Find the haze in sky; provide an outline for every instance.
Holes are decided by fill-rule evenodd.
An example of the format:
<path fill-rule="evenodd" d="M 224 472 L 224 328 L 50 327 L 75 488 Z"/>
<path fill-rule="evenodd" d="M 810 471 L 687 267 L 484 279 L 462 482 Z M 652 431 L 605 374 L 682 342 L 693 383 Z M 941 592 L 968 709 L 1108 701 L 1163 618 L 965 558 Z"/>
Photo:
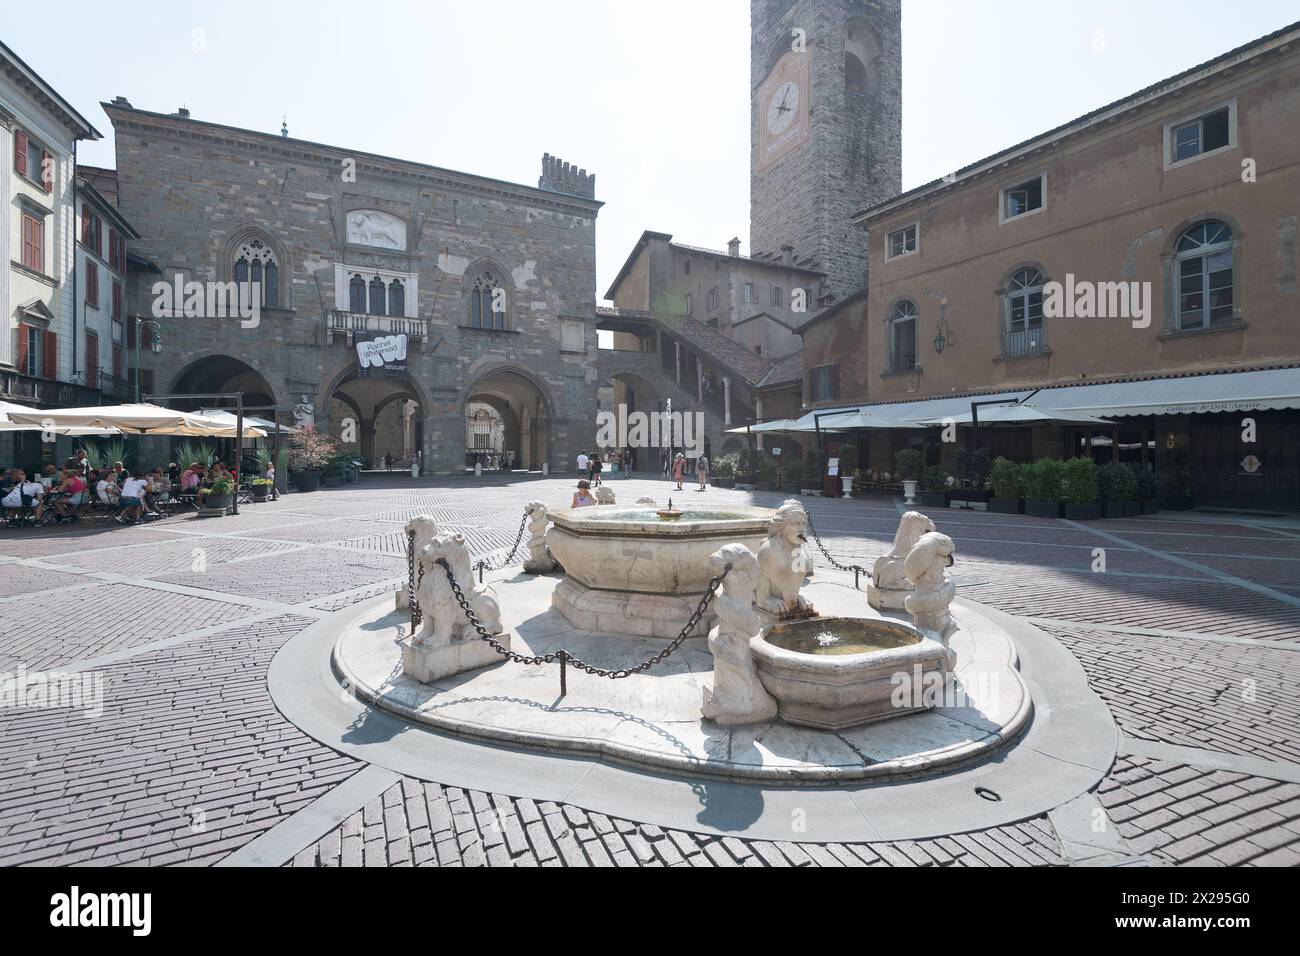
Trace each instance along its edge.
<path fill-rule="evenodd" d="M 120 94 L 142 109 L 170 113 L 185 104 L 197 119 L 277 133 L 284 117 L 294 137 L 535 185 L 543 152 L 551 152 L 597 174 L 598 297 L 604 293 L 643 229 L 670 232 L 680 241 L 720 249 L 735 235 L 748 253 L 749 161 L 749 0 L 569 0 L 558 4 L 527 0 L 322 0 L 266 3 L 148 0 L 110 6 L 78 0 L 59 6 L 55 23 L 31 5 L 3 4 L 0 37 L 104 134 L 102 142 L 81 144 L 80 162 L 113 166 L 112 128 L 98 104 Z M 1295 0 L 1224 4 L 1218 0 L 903 0 L 903 188 L 919 185 L 1283 26 L 1298 16 Z"/>

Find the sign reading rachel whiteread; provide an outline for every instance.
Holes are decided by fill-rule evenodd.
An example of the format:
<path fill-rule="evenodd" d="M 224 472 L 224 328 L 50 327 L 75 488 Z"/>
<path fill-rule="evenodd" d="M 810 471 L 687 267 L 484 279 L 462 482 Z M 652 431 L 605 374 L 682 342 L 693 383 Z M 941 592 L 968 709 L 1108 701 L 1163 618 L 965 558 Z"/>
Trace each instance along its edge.
<path fill-rule="evenodd" d="M 407 336 L 403 334 L 388 336 L 382 336 L 363 341 L 358 341 L 356 345 L 359 364 L 361 368 L 386 366 L 405 362 L 407 353 Z"/>

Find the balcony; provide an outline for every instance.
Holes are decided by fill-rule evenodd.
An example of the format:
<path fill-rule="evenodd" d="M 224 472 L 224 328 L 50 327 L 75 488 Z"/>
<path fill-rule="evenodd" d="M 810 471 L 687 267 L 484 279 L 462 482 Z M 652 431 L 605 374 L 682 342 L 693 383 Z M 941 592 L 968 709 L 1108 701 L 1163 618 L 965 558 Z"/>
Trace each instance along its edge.
<path fill-rule="evenodd" d="M 1003 329 L 1003 358 L 1017 358 L 1044 355 L 1050 352 L 1046 340 L 1045 327 L 1039 327 L 1017 330 Z"/>
<path fill-rule="evenodd" d="M 80 384 L 57 381 L 26 375 L 13 370 L 0 370 L 0 398 L 24 405 L 63 407 L 80 407 L 104 404 L 100 389 Z"/>
<path fill-rule="evenodd" d="M 332 342 L 335 333 L 345 333 L 350 346 L 356 333 L 386 335 L 404 334 L 410 337 L 427 338 L 429 331 L 429 321 L 425 319 L 375 315 L 336 310 L 332 310 L 327 313 L 327 338 Z"/>

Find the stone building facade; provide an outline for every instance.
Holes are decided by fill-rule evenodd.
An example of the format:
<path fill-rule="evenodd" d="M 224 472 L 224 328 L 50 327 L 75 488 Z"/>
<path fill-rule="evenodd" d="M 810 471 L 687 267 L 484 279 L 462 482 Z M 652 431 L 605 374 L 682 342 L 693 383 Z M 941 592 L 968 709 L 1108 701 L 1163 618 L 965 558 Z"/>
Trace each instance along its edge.
<path fill-rule="evenodd" d="M 901 187 L 901 13 L 899 0 L 751 0 L 751 255 L 780 260 L 783 247 L 791 246 L 796 263 L 826 273 L 825 289 L 817 304 L 826 306 L 863 288 L 867 275 L 867 238 L 852 225 L 853 213 L 897 195 Z"/>
<path fill-rule="evenodd" d="M 119 208 L 140 233 L 131 253 L 151 265 L 134 272 L 129 294 L 130 311 L 160 321 L 162 352 L 144 357 L 144 380 L 157 394 L 243 391 L 247 404 L 274 405 L 304 422 L 354 421 L 360 454 L 375 461 L 392 448 L 375 448 L 375 422 L 391 404 L 418 403 L 415 441 L 428 471 L 450 473 L 465 467 L 466 406 L 487 403 L 503 417 L 506 447 L 523 467 L 556 466 L 575 457 L 593 433 L 596 388 L 595 221 L 601 203 L 594 199 L 594 177 L 548 155 L 536 188 L 333 146 L 197 121 L 184 110 L 169 114 L 139 110 L 121 97 L 103 105 L 115 128 Z M 209 300 L 199 313 L 159 297 L 160 284 L 234 282 L 258 291 L 259 319 L 215 316 Z M 405 357 L 362 363 L 357 346 L 404 336 Z"/>

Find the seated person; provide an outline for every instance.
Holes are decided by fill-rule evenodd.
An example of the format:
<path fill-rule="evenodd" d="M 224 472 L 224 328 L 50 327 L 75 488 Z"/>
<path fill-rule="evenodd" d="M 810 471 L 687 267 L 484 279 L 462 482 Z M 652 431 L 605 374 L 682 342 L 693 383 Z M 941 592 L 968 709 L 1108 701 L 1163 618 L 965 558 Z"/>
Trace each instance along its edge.
<path fill-rule="evenodd" d="M 14 475 L 16 481 L 14 486 L 0 502 L 8 512 L 10 526 L 17 526 L 20 509 L 33 508 L 37 527 L 42 527 L 44 485 L 39 480 L 29 480 L 22 469 L 16 469 Z"/>
<path fill-rule="evenodd" d="M 144 511 L 144 502 L 145 494 L 148 483 L 143 470 L 138 468 L 122 485 L 119 500 L 124 509 L 123 514 L 118 516 L 119 521 L 125 519 L 125 523 L 132 524 L 136 523 L 142 519 Z"/>
<path fill-rule="evenodd" d="M 84 502 L 87 486 L 86 478 L 81 477 L 81 468 L 74 468 L 65 470 L 65 477 L 56 490 L 57 497 L 53 499 L 52 506 L 61 522 L 70 520 L 75 512 Z"/>
<path fill-rule="evenodd" d="M 196 494 L 200 486 L 203 475 L 203 467 L 197 462 L 193 462 L 185 471 L 181 476 L 180 483 L 180 490 L 182 494 Z"/>
<path fill-rule="evenodd" d="M 169 497 L 171 487 L 169 478 L 165 475 L 161 467 L 157 467 L 147 476 L 148 486 L 146 490 L 145 501 L 150 515 L 157 515 L 160 502 Z"/>
<path fill-rule="evenodd" d="M 98 479 L 95 483 L 95 489 L 98 500 L 102 503 L 111 507 L 115 507 L 119 504 L 120 490 L 116 482 L 108 471 L 99 473 Z"/>
<path fill-rule="evenodd" d="M 576 508 L 596 505 L 596 500 L 591 494 L 589 481 L 584 479 L 579 481 L 571 502 L 571 508 Z"/>

